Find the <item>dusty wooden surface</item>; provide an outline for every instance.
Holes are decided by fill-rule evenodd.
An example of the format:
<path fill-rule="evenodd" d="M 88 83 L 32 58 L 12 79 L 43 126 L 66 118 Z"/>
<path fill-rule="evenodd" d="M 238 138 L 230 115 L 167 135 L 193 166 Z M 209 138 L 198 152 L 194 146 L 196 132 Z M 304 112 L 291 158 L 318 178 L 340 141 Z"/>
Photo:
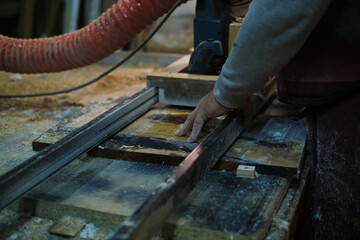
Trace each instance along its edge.
<path fill-rule="evenodd" d="M 185 120 L 190 109 L 169 108 L 160 106 L 153 109 L 116 135 L 109 141 L 102 143 L 93 153 L 99 155 L 106 155 L 107 150 L 115 154 L 117 159 L 126 158 L 132 162 L 117 160 L 86 157 L 82 160 L 74 162 L 46 182 L 30 193 L 27 197 L 35 202 L 36 215 L 46 218 L 55 219 L 59 218 L 64 214 L 74 214 L 94 223 L 113 228 L 134 211 L 165 178 L 172 171 L 173 167 L 168 165 L 177 165 L 176 157 L 182 158 L 187 155 L 193 145 L 188 145 L 184 142 L 187 137 L 177 137 L 173 134 L 180 124 Z M 223 238 L 246 239 L 261 239 L 266 235 L 275 213 L 287 191 L 290 179 L 282 177 L 267 175 L 259 175 L 254 179 L 248 179 L 236 178 L 236 172 L 212 171 L 208 177 L 202 181 L 185 201 L 182 206 L 178 206 L 172 217 L 168 220 L 162 231 L 162 236 L 184 239 L 219 239 Z M 227 152 L 236 156 L 241 152 L 243 156 L 257 156 L 262 162 L 265 154 L 268 158 L 271 154 L 276 161 L 269 159 L 268 164 L 283 164 L 278 162 L 280 157 L 287 159 L 297 152 L 297 157 L 301 158 L 305 141 L 300 146 L 295 143 L 304 137 L 301 132 L 294 132 L 288 128 L 284 128 L 281 121 L 267 125 L 262 120 L 255 124 L 253 130 L 233 145 L 243 150 L 235 150 Z M 66 124 L 61 124 L 42 135 L 35 143 L 44 143 L 43 139 L 52 142 L 89 120 L 85 115 Z M 201 139 L 216 125 L 218 121 L 212 121 L 202 132 Z M 162 161 L 157 164 L 152 164 L 151 156 Z M 137 160 L 151 163 L 133 162 L 136 155 Z M 259 138 L 250 140 L 251 136 Z M 291 168 L 291 160 L 289 164 L 287 168 Z M 277 152 L 277 156 L 270 151 Z M 263 129 L 267 134 L 262 134 Z M 93 115 L 89 113 L 91 120 Z"/>
<path fill-rule="evenodd" d="M 174 135 L 180 124 L 184 122 L 191 110 L 180 108 L 158 107 L 151 110 L 140 118 L 114 136 L 91 151 L 93 155 L 118 159 L 126 159 L 132 161 L 141 161 L 169 165 L 176 165 L 193 150 L 197 144 L 190 144 L 185 142 L 188 136 L 178 137 Z M 255 122 L 253 128 L 245 133 L 233 145 L 226 154 L 225 158 L 217 164 L 216 169 L 223 169 L 235 171 L 239 164 L 245 164 L 257 166 L 258 171 L 284 170 L 288 171 L 297 172 L 304 150 L 306 135 L 306 126 L 302 120 L 295 120 L 284 118 L 271 119 L 264 117 Z M 67 123 L 60 124 L 54 128 L 50 129 L 33 142 L 33 146 L 35 150 L 40 150 L 46 146 L 55 142 L 76 128 L 93 118 L 95 114 L 90 113 L 86 116 L 83 116 Z M 198 142 L 199 142 L 219 123 L 220 119 L 215 119 L 207 124 L 201 133 Z"/>
<path fill-rule="evenodd" d="M 83 234 L 91 232 L 93 222 L 97 231 L 94 239 L 102 239 L 150 193 L 167 175 L 174 167 L 158 164 L 142 163 L 96 158 L 87 155 L 70 164 L 32 192 L 19 204 L 13 204 L 13 209 L 33 211 L 34 216 L 19 221 L 16 213 L 9 209 L 0 214 L 1 227 L 5 226 L 8 237 L 14 229 L 17 237 L 25 239 L 31 228 L 31 233 L 40 239 L 57 238 L 48 234 L 47 229 L 57 220 L 66 215 L 83 218 L 87 224 Z M 202 183 L 171 218 L 163 231 L 164 235 L 187 239 L 190 238 L 197 239 L 248 238 L 243 235 L 250 233 L 254 236 L 262 236 L 270 222 L 269 220 L 276 211 L 279 201 L 285 193 L 288 185 L 288 179 L 280 177 L 261 175 L 254 180 L 247 179 L 241 180 L 235 178 L 235 172 L 212 171 L 206 182 Z M 66 126 L 66 131 L 58 131 L 53 134 L 53 140 L 70 129 L 81 125 L 112 106 L 116 98 L 121 101 L 143 87 L 145 83 L 134 79 L 145 75 L 154 68 L 144 68 L 138 76 L 135 69 L 124 72 L 115 73 L 97 84 L 77 92 L 59 96 L 31 99 L 1 100 L 0 109 L 0 129 L 1 171 L 5 171 L 35 153 L 31 149 L 31 140 L 56 124 L 72 119 L 71 126 L 62 124 L 58 126 Z M 96 72 L 90 67 L 78 72 L 76 71 L 52 75 L 21 75 L 20 81 L 16 82 L 9 80 L 13 74 L 1 73 L 0 81 L 4 86 L 2 94 L 20 93 L 22 90 L 31 91 L 35 89 L 39 91 L 60 89 L 83 81 L 106 68 L 95 66 Z M 278 116 L 284 113 L 283 109 L 274 108 L 269 112 L 269 116 Z M 170 159 L 167 155 L 160 155 L 157 149 L 148 148 L 149 151 L 156 151 L 155 156 L 165 156 L 163 160 Z M 126 147 L 121 152 L 126 159 L 126 154 L 135 154 Z M 170 121 L 162 121 L 152 116 L 148 120 L 165 123 Z M 251 210 L 256 220 L 255 225 L 250 219 Z M 90 114 L 79 119 L 75 117 L 86 113 Z M 175 139 L 176 146 L 183 140 Z M 145 156 L 139 151 L 139 160 Z M 228 221 L 227 217 L 234 220 L 234 224 Z M 218 222 L 223 223 L 222 228 L 218 226 Z M 103 150 L 101 145 L 96 151 Z M 165 138 L 159 142 L 164 144 Z M 208 211 L 212 214 L 203 215 Z M 249 210 L 246 204 L 253 208 Z M 241 218 L 242 214 L 248 218 Z M 120 80 L 128 77 L 129 80 Z M 212 205 L 215 200 L 218 204 Z M 291 114 L 293 109 L 288 109 Z M 177 129 L 179 123 L 175 123 Z M 20 225 L 15 222 L 20 221 Z"/>
<path fill-rule="evenodd" d="M 145 87 L 146 83 L 142 80 L 147 74 L 172 62 L 180 56 L 171 54 L 167 55 L 161 54 L 139 53 L 123 67 L 118 69 L 98 82 L 83 89 L 73 92 L 54 96 L 18 99 L 0 99 L 0 175 L 11 169 L 36 153 L 32 149 L 31 142 L 37 137 L 48 129 L 57 124 L 88 113 L 99 114 L 115 104 L 125 100 L 129 97 Z M 0 94 L 15 94 L 53 91 L 75 86 L 91 79 L 109 68 L 109 65 L 94 64 L 83 68 L 52 74 L 19 74 L 0 72 L 0 81 L 1 85 Z M 7 239 L 7 237 L 15 239 L 27 239 L 32 236 L 36 239 L 64 239 L 48 233 L 48 229 L 55 221 L 34 216 L 27 216 L 22 211 L 18 212 L 6 209 L 0 213 L 0 239 Z M 95 239 L 104 239 L 110 230 L 104 230 L 88 221 L 85 227 L 74 239 L 82 239 L 89 234 Z M 112 55 L 105 64 L 112 64 L 121 60 L 126 53 Z"/>
<path fill-rule="evenodd" d="M 23 201 L 29 201 L 36 216 L 56 220 L 65 215 L 76 216 L 100 226 L 105 226 L 110 229 L 114 227 L 135 210 L 175 167 L 146 163 L 141 163 L 90 157 L 86 157 L 80 160 L 75 160 L 28 194 Z M 286 178 L 267 175 L 262 175 L 253 180 L 237 178 L 235 172 L 217 171 L 212 171 L 194 190 L 181 206 L 176 206 L 176 210 L 165 226 L 162 234 L 166 236 L 172 235 L 180 239 L 194 238 L 199 239 L 210 239 L 229 238 L 240 239 L 250 237 L 257 239 L 266 234 L 271 219 L 287 190 L 289 182 Z"/>

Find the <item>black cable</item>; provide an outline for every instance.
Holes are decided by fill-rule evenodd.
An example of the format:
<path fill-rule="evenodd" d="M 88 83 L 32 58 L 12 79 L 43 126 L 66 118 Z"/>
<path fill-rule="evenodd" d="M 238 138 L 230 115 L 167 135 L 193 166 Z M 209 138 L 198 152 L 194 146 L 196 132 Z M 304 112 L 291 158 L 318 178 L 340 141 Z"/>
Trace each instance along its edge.
<path fill-rule="evenodd" d="M 85 83 L 71 88 L 58 91 L 43 93 L 30 94 L 10 95 L 0 95 L 0 98 L 17 98 L 34 97 L 47 96 L 54 95 L 71 92 L 85 87 L 89 85 L 98 81 L 113 71 L 124 63 L 128 60 L 147 44 L 162 26 L 178 6 L 181 5 L 184 0 L 179 0 L 164 17 L 161 21 L 146 39 L 134 50 L 131 53 L 118 63 L 106 71 L 102 73 L 93 79 Z"/>

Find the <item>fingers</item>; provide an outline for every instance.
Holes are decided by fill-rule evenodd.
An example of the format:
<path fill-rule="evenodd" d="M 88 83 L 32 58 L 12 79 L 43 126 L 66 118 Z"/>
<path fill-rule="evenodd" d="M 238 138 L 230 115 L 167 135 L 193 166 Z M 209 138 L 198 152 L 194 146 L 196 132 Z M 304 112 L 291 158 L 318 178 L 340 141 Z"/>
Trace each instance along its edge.
<path fill-rule="evenodd" d="M 189 131 L 190 131 L 193 126 L 193 124 L 197 115 L 197 109 L 195 109 L 188 117 L 184 123 L 185 124 L 180 125 L 180 127 L 175 133 L 176 136 L 183 136 Z"/>
<path fill-rule="evenodd" d="M 191 134 L 187 140 L 187 142 L 192 142 L 196 141 L 197 138 L 200 133 L 202 128 L 203 128 L 205 121 L 200 115 L 199 113 L 196 117 L 196 118 L 193 125 Z"/>
<path fill-rule="evenodd" d="M 192 129 L 192 132 L 190 136 L 187 140 L 189 142 L 194 142 L 197 138 L 206 121 L 213 118 L 224 114 L 231 109 L 224 107 L 219 103 L 217 101 L 214 96 L 212 90 L 208 94 L 201 99 L 198 105 L 195 109 L 189 116 L 183 125 L 181 125 L 179 129 L 175 133 L 176 136 L 183 136 Z"/>
<path fill-rule="evenodd" d="M 187 138 L 187 142 L 195 142 L 198 137 L 205 123 L 205 120 L 199 112 L 198 108 L 196 108 L 188 117 L 186 121 L 180 127 L 175 133 L 176 136 L 183 136 L 189 131 L 192 129 L 192 131 L 188 139 Z"/>

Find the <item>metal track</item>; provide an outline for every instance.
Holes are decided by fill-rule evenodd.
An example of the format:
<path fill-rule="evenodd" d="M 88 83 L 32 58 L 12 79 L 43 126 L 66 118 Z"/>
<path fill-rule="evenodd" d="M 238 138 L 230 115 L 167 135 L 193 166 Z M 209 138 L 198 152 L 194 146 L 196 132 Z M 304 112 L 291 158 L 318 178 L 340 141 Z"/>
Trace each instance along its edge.
<path fill-rule="evenodd" d="M 179 204 L 191 191 L 197 183 L 215 164 L 226 151 L 244 129 L 241 118 L 236 112 L 233 112 L 218 125 L 186 158 L 169 176 L 163 183 L 159 185 L 138 209 L 120 225 L 114 234 L 109 239 L 149 239 L 160 230 L 162 225 L 172 212 L 175 206 Z"/>
<path fill-rule="evenodd" d="M 146 90 L 130 101 L 125 104 L 120 104 L 107 111 L 68 135 L 40 152 L 0 177 L 0 210 L 17 199 L 77 157 L 86 152 L 116 132 L 147 111 L 152 106 L 158 102 L 158 89 L 153 87 Z"/>

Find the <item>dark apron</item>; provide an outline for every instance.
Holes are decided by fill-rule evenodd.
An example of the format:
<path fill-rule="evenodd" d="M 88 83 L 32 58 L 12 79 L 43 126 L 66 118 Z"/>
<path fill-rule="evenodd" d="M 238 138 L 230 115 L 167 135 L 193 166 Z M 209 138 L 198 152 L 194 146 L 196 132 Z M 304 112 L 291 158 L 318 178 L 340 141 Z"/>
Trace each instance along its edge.
<path fill-rule="evenodd" d="M 307 117 L 308 123 L 309 147 L 311 158 L 310 180 L 306 200 L 306 204 L 297 233 L 297 239 L 357 239 L 360 235 L 360 47 L 342 38 L 320 23 L 296 56 L 278 75 L 278 98 L 282 101 L 299 106 L 308 106 L 309 113 Z"/>

